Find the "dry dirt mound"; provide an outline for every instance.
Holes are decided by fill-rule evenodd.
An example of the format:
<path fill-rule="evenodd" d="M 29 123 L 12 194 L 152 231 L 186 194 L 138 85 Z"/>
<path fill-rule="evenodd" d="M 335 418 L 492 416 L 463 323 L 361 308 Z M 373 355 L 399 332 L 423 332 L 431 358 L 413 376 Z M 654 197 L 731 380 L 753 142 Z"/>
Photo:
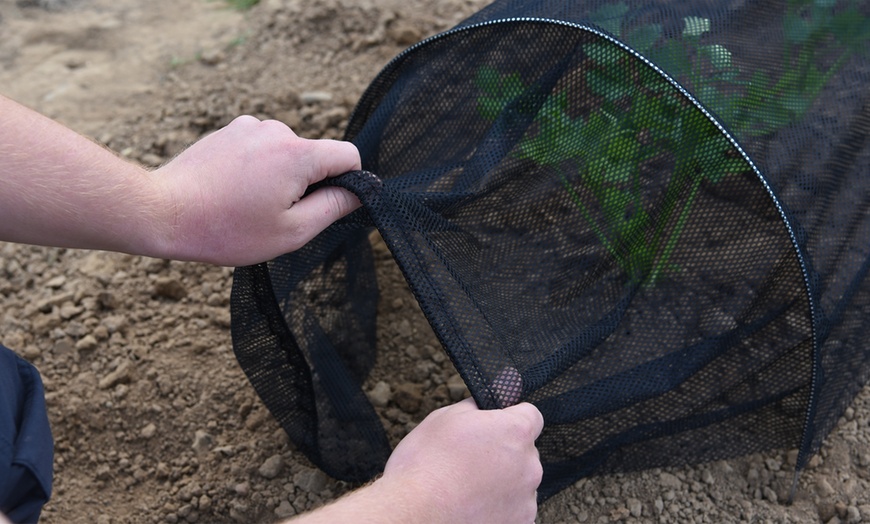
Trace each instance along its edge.
<path fill-rule="evenodd" d="M 235 362 L 230 345 L 228 303 L 232 270 L 119 255 L 0 244 L 0 301 L 3 341 L 35 363 L 43 373 L 56 442 L 56 490 L 43 522 L 271 522 L 325 503 L 350 488 L 313 468 L 291 445 L 261 404 Z M 243 15 L 211 2 L 71 0 L 50 4 L 60 10 L 0 5 L 0 91 L 51 115 L 137 161 L 158 166 L 194 140 L 243 113 L 285 121 L 302 136 L 339 138 L 355 101 L 378 70 L 406 45 L 451 26 L 485 1 L 365 0 L 265 0 Z M 862 394 L 799 482 L 794 505 L 784 505 L 792 484 L 794 453 L 787 450 L 674 470 L 658 470 L 583 480 L 541 506 L 540 522 L 856 522 L 870 519 L 868 395 Z M 366 387 L 395 443 L 432 409 L 464 397 L 465 389 L 419 311 L 385 247 L 375 239 L 381 297 L 378 342 L 383 354 Z"/>

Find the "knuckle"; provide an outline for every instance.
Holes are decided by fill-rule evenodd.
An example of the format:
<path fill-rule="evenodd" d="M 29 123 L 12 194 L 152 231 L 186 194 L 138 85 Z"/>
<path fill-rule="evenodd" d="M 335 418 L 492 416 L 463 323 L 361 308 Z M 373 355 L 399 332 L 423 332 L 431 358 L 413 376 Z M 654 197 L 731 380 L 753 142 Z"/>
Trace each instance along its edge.
<path fill-rule="evenodd" d="M 536 456 L 532 470 L 532 481 L 535 485 L 536 489 L 540 485 L 543 478 L 543 467 L 539 459 L 536 454 Z"/>
<path fill-rule="evenodd" d="M 233 120 L 230 124 L 243 125 L 250 125 L 261 122 L 257 118 L 251 115 L 240 115 Z"/>

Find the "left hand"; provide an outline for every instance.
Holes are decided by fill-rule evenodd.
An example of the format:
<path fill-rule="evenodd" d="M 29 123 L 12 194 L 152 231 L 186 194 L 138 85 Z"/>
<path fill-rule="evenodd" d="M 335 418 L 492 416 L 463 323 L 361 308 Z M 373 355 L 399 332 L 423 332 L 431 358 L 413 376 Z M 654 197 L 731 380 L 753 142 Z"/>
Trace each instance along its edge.
<path fill-rule="evenodd" d="M 326 178 L 361 168 L 359 153 L 352 143 L 329 140 L 312 140 L 300 138 L 284 124 L 275 120 L 260 121 L 251 115 L 237 118 L 224 128 L 202 139 L 152 174 L 154 182 L 160 185 L 167 204 L 168 222 L 165 233 L 164 258 L 205 262 L 229 266 L 241 266 L 262 262 L 299 248 L 335 221 L 360 206 L 358 199 L 345 189 L 334 187 L 321 188 L 303 198 L 308 186 Z"/>

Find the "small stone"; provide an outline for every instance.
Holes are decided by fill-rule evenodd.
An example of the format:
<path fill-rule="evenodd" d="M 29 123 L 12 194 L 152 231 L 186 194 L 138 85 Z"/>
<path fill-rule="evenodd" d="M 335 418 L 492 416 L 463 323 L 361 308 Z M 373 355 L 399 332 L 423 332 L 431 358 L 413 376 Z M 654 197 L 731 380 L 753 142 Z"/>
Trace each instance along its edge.
<path fill-rule="evenodd" d="M 140 262 L 144 271 L 149 274 L 157 274 L 161 272 L 167 268 L 169 261 L 165 259 L 148 257 L 142 257 Z"/>
<path fill-rule="evenodd" d="M 46 282 L 45 286 L 53 289 L 57 289 L 61 287 L 65 284 L 66 280 L 65 276 L 61 275 L 53 278 Z"/>
<path fill-rule="evenodd" d="M 96 480 L 105 481 L 111 479 L 111 468 L 107 465 L 104 464 L 97 467 L 95 476 Z"/>
<path fill-rule="evenodd" d="M 158 462 L 156 469 L 156 475 L 158 479 L 164 479 L 170 477 L 171 471 L 169 467 L 166 463 L 162 462 Z"/>
<path fill-rule="evenodd" d="M 166 298 L 177 301 L 187 296 L 187 291 L 181 282 L 175 278 L 167 277 L 160 277 L 155 281 L 154 290 L 154 294 L 158 297 Z"/>
<path fill-rule="evenodd" d="M 195 433 L 193 442 L 191 448 L 199 454 L 207 453 L 214 446 L 214 439 L 210 434 L 202 430 L 197 430 Z"/>
<path fill-rule="evenodd" d="M 282 471 L 284 467 L 284 462 L 281 455 L 274 455 L 270 457 L 259 467 L 258 472 L 261 476 L 267 479 L 272 479 L 278 476 Z"/>
<path fill-rule="evenodd" d="M 681 488 L 682 484 L 680 480 L 674 475 L 663 471 L 660 475 L 660 483 L 662 487 L 678 490 Z"/>
<path fill-rule="evenodd" d="M 126 320 L 124 316 L 120 315 L 113 315 L 102 319 L 101 323 L 107 330 L 111 334 L 115 333 L 121 330 L 126 324 Z"/>
<path fill-rule="evenodd" d="M 190 502 L 202 495 L 202 488 L 199 484 L 195 482 L 190 483 L 185 485 L 178 491 L 178 496 L 182 501 L 186 502 Z M 186 515 L 179 515 L 181 516 L 187 516 Z"/>
<path fill-rule="evenodd" d="M 320 469 L 305 468 L 295 474 L 293 478 L 294 484 L 309 493 L 319 493 L 325 488 L 329 478 Z"/>
<path fill-rule="evenodd" d="M 764 498 L 773 503 L 778 502 L 778 497 L 776 493 L 772 488 L 768 486 L 763 486 L 763 492 Z"/>
<path fill-rule="evenodd" d="M 210 49 L 202 52 L 200 56 L 200 61 L 207 65 L 216 65 L 224 61 L 226 55 L 219 49 Z"/>
<path fill-rule="evenodd" d="M 768 470 L 775 472 L 781 470 L 782 464 L 780 460 L 773 458 L 769 458 L 765 460 L 766 467 L 767 465 Z"/>
<path fill-rule="evenodd" d="M 140 434 L 141 438 L 149 439 L 153 437 L 156 433 L 157 428 L 155 424 L 150 423 L 141 429 Z"/>
<path fill-rule="evenodd" d="M 111 276 L 116 272 L 115 260 L 112 256 L 104 252 L 99 252 L 95 251 L 89 253 L 79 260 L 77 264 L 79 272 L 87 276 L 95 278 L 104 283 L 108 283 L 111 279 Z"/>
<path fill-rule="evenodd" d="M 422 404 L 422 393 L 421 389 L 418 385 L 405 383 L 398 386 L 393 397 L 394 401 L 399 408 L 406 413 L 411 414 L 416 413 L 420 408 Z"/>
<path fill-rule="evenodd" d="M 76 350 L 81 351 L 91 351 L 97 348 L 98 342 L 93 335 L 88 334 L 77 342 L 76 342 L 75 346 Z"/>
<path fill-rule="evenodd" d="M 409 338 L 413 336 L 413 327 L 407 319 L 404 319 L 397 323 L 393 326 L 395 330 L 399 336 L 405 338 Z"/>
<path fill-rule="evenodd" d="M 29 361 L 33 361 L 41 357 L 42 353 L 41 349 L 34 345 L 30 345 L 24 348 L 24 357 Z"/>
<path fill-rule="evenodd" d="M 706 484 L 711 485 L 715 483 L 715 481 L 710 470 L 704 470 L 702 473 L 702 481 Z"/>
<path fill-rule="evenodd" d="M 833 495 L 835 491 L 828 481 L 824 477 L 819 477 L 816 482 L 815 489 L 816 487 L 816 493 L 822 498 L 827 498 Z"/>
<path fill-rule="evenodd" d="M 331 93 L 322 91 L 311 91 L 307 92 L 303 92 L 300 96 L 300 100 L 303 104 L 308 105 L 317 103 L 321 103 L 330 101 L 333 97 Z"/>
<path fill-rule="evenodd" d="M 820 523 L 821 522 L 827 522 L 832 518 L 836 518 L 836 509 L 833 500 L 822 500 L 816 505 Z"/>
<path fill-rule="evenodd" d="M 271 415 L 264 410 L 257 410 L 247 417 L 245 424 L 246 429 L 253 431 L 257 430 L 261 426 L 269 419 Z"/>
<path fill-rule="evenodd" d="M 233 456 L 234 452 L 232 446 L 220 446 L 213 449 L 213 451 L 223 457 L 229 457 Z"/>
<path fill-rule="evenodd" d="M 846 514 L 846 522 L 850 524 L 858 523 L 862 521 L 862 516 L 857 506 L 852 505 L 847 507 Z"/>
<path fill-rule="evenodd" d="M 118 366 L 115 370 L 101 379 L 98 384 L 99 389 L 109 389 L 119 384 L 125 383 L 129 383 L 131 379 L 131 369 L 132 365 L 130 361 L 124 360 Z"/>
<path fill-rule="evenodd" d="M 140 157 L 140 161 L 143 165 L 151 167 L 157 167 L 164 163 L 163 157 L 153 153 L 145 153 Z"/>
<path fill-rule="evenodd" d="M 84 311 L 84 307 L 78 306 L 71 302 L 67 302 L 60 306 L 59 313 L 60 317 L 65 320 L 68 320 L 80 314 Z"/>
<path fill-rule="evenodd" d="M 414 44 L 423 39 L 422 33 L 417 27 L 409 23 L 402 21 L 397 21 L 390 26 L 387 32 L 388 36 L 398 45 L 406 46 Z"/>
<path fill-rule="evenodd" d="M 66 355 L 71 353 L 74 347 L 70 340 L 67 338 L 63 338 L 58 340 L 53 347 L 53 351 L 56 356 L 61 356 Z"/>
<path fill-rule="evenodd" d="M 457 402 L 468 396 L 468 390 L 466 385 L 459 374 L 454 374 L 447 381 L 447 386 L 450 398 L 452 401 Z"/>
<path fill-rule="evenodd" d="M 846 518 L 847 512 L 847 507 L 845 503 L 841 501 L 837 501 L 835 504 L 835 510 L 837 514 L 837 516 L 841 518 L 842 519 Z"/>
<path fill-rule="evenodd" d="M 57 295 L 55 295 L 47 299 L 40 301 L 36 306 L 37 310 L 43 313 L 50 313 L 53 307 L 58 306 L 66 302 L 73 300 L 74 296 L 73 294 L 68 292 Z"/>
<path fill-rule="evenodd" d="M 389 384 L 383 381 L 379 381 L 367 394 L 370 401 L 375 407 L 386 407 L 392 398 L 392 392 Z"/>
<path fill-rule="evenodd" d="M 628 499 L 627 503 L 630 514 L 634 517 L 637 518 L 641 517 L 643 508 L 642 503 L 637 499 L 632 498 Z"/>
<path fill-rule="evenodd" d="M 230 328 L 231 324 L 231 315 L 229 309 L 223 308 L 213 308 L 210 312 L 210 316 L 212 321 L 216 326 L 224 328 Z"/>
<path fill-rule="evenodd" d="M 245 481 L 234 486 L 233 491 L 238 495 L 245 497 L 249 494 L 250 490 L 249 484 Z"/>
<path fill-rule="evenodd" d="M 282 500 L 279 505 L 275 508 L 274 513 L 277 517 L 283 519 L 291 517 L 296 515 L 296 511 L 294 507 L 286 500 Z"/>
<path fill-rule="evenodd" d="M 245 523 L 250 522 L 251 519 L 249 514 L 250 508 L 246 505 L 239 502 L 233 502 L 230 508 L 230 518 L 234 521 L 240 523 Z"/>

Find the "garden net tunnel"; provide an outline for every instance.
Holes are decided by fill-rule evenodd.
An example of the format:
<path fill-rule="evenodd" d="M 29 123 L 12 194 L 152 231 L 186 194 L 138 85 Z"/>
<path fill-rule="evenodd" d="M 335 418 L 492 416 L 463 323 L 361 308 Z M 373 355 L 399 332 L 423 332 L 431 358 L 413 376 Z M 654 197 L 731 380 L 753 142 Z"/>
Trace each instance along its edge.
<path fill-rule="evenodd" d="M 383 428 L 361 387 L 377 355 L 375 329 L 378 295 L 369 235 L 375 227 L 385 241 L 433 329 L 479 406 L 492 409 L 527 400 L 542 410 L 546 425 L 537 443 L 545 469 L 539 497 L 545 499 L 583 476 L 707 461 L 778 448 L 799 449 L 797 470 L 803 467 L 867 379 L 870 324 L 870 196 L 870 2 L 849 0 L 595 1 L 497 1 L 454 28 L 410 48 L 389 63 L 363 94 L 345 135 L 360 148 L 364 169 L 327 182 L 352 190 L 364 205 L 301 249 L 264 264 L 236 269 L 232 297 L 233 340 L 237 359 L 264 402 L 301 451 L 333 477 L 363 482 L 380 472 L 391 450 Z"/>

